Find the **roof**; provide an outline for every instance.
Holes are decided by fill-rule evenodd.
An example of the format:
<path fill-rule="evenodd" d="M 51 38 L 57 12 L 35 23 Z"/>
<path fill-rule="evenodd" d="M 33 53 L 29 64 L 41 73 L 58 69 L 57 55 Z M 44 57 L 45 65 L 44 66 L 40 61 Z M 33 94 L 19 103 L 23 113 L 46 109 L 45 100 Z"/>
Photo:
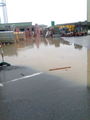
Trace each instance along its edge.
<path fill-rule="evenodd" d="M 1 27 L 8 26 L 17 26 L 15 27 L 24 26 L 31 26 L 32 24 L 32 22 L 20 22 L 18 23 L 10 23 L 0 24 Z"/>
<path fill-rule="evenodd" d="M 77 24 L 86 25 L 87 23 L 87 21 L 83 21 L 85 22 L 80 22 L 68 23 L 62 24 L 58 24 L 55 26 L 62 25 L 79 25 Z"/>

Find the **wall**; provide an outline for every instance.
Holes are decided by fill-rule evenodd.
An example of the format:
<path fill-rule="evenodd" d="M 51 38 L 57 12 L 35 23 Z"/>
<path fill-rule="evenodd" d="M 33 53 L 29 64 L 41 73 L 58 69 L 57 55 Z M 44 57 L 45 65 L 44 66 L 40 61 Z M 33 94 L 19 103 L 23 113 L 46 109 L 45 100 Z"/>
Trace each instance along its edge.
<path fill-rule="evenodd" d="M 87 21 L 90 22 L 90 0 L 87 0 Z"/>
<path fill-rule="evenodd" d="M 90 49 L 88 49 L 87 52 L 87 87 L 89 87 L 90 89 Z"/>

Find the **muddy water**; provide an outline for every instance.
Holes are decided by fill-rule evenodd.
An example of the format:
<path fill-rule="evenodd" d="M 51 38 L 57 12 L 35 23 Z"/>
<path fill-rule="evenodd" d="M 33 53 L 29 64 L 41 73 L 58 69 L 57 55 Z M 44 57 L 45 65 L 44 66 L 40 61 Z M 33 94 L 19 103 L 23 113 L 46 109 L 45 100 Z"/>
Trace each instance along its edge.
<path fill-rule="evenodd" d="M 69 43 L 71 42 L 64 40 L 66 39 L 58 38 L 60 39 L 52 38 L 32 38 L 30 39 L 23 40 L 13 43 L 15 44 L 4 46 L 3 45 L 4 55 L 5 60 L 13 65 L 15 65 L 28 66 L 37 70 L 58 76 L 61 78 L 77 83 L 81 85 L 86 85 L 90 83 L 89 80 L 90 62 L 89 64 L 90 54 L 90 50 L 85 47 L 82 46 L 75 43 Z M 61 68 L 64 67 L 71 67 L 66 69 L 61 69 L 52 71 L 48 71 L 50 70 L 48 69 Z M 1 61 L 1 57 L 0 55 L 0 59 Z"/>

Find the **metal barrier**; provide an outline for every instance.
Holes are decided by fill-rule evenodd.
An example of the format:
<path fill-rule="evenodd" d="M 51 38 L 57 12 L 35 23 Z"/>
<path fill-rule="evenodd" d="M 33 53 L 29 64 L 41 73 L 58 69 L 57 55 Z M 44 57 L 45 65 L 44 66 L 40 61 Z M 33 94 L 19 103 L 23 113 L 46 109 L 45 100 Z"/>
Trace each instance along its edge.
<path fill-rule="evenodd" d="M 0 34 L 0 42 L 3 43 L 13 43 L 15 38 L 14 32 L 12 31 L 1 31 Z"/>

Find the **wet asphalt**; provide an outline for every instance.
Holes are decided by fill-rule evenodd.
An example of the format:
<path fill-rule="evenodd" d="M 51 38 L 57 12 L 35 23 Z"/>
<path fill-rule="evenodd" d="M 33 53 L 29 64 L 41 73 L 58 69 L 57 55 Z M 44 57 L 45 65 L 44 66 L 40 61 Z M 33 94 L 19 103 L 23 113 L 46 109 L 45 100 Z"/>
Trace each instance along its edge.
<path fill-rule="evenodd" d="M 73 82 L 64 80 L 63 78 L 57 77 L 53 75 L 48 74 L 40 71 L 37 71 L 31 68 L 18 66 L 12 66 L 8 67 L 0 68 L 0 83 L 4 86 L 0 86 L 0 120 L 90 120 L 90 89 L 85 86 L 81 86 Z"/>

